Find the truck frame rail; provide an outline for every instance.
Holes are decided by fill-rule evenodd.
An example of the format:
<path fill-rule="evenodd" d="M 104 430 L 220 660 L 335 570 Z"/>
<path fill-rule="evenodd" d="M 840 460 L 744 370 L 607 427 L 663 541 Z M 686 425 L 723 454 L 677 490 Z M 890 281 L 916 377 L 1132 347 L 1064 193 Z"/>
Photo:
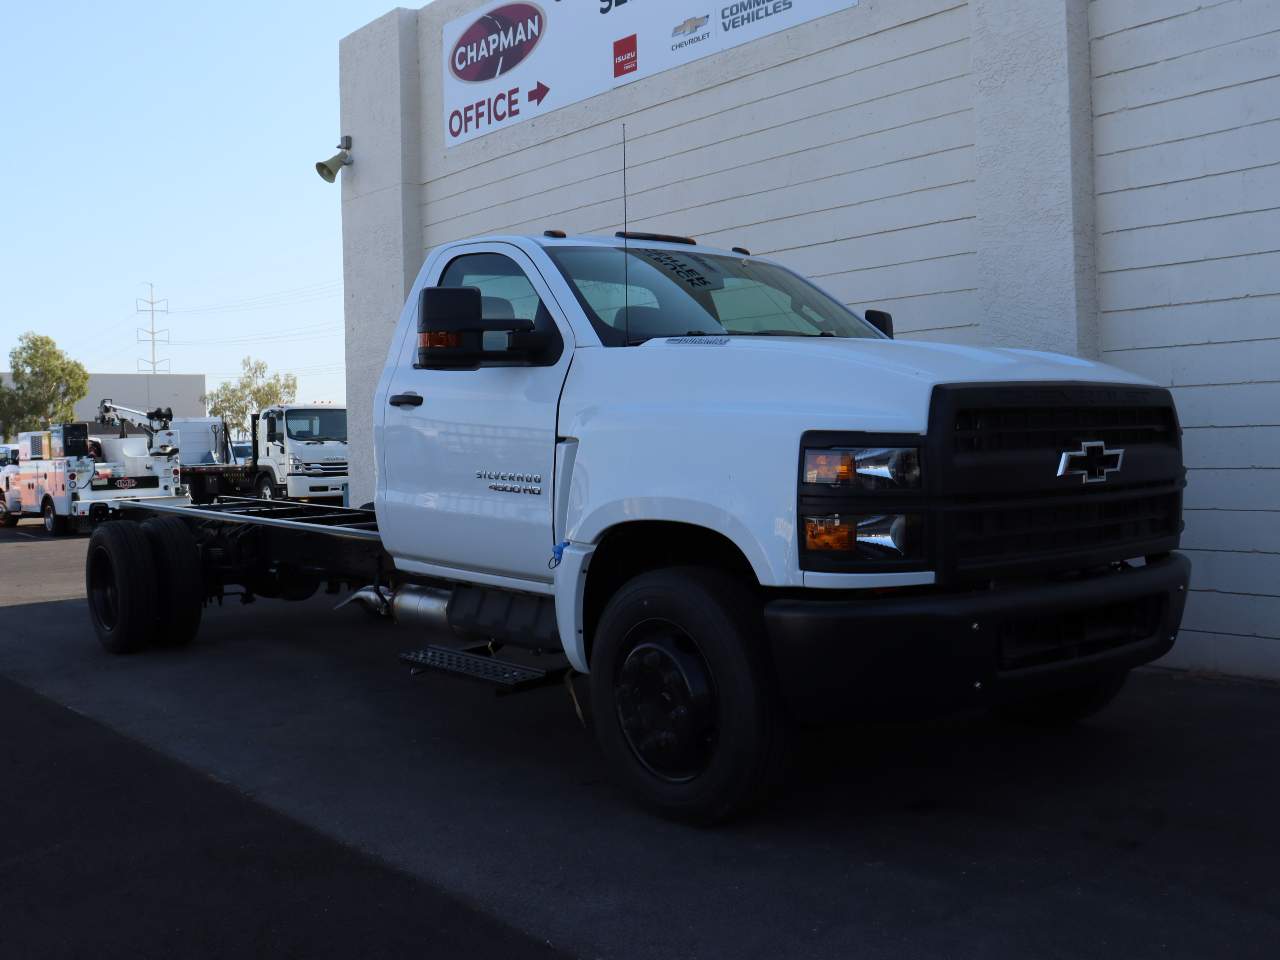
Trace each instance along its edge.
<path fill-rule="evenodd" d="M 197 506 L 151 504 L 144 501 L 128 501 L 118 504 L 122 511 L 171 514 L 190 519 L 269 527 L 319 534 L 339 538 L 372 542 L 381 542 L 374 510 L 302 502 L 245 498 L 221 497 L 217 503 Z"/>

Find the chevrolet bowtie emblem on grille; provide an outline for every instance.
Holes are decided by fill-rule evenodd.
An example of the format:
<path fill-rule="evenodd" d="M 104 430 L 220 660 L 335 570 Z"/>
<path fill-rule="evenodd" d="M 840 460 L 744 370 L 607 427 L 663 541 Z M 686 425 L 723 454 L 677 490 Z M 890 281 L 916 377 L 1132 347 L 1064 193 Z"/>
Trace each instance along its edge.
<path fill-rule="evenodd" d="M 1090 441 L 1083 443 L 1078 451 L 1064 451 L 1061 456 L 1057 473 L 1057 477 L 1066 477 L 1081 476 L 1083 484 L 1105 482 L 1110 474 L 1119 471 L 1123 465 L 1124 449 L 1106 449 L 1103 441 Z"/>

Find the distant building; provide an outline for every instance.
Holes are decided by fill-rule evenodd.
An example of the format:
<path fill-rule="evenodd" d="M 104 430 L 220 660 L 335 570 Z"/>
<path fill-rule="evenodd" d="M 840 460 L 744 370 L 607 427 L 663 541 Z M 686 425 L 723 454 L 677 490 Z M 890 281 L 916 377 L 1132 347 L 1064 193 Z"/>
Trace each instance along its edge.
<path fill-rule="evenodd" d="M 117 403 L 139 409 L 152 409 L 156 407 L 171 407 L 175 416 L 184 417 L 204 416 L 206 412 L 204 397 L 206 393 L 206 376 L 200 374 L 90 373 L 87 396 L 73 407 L 75 420 L 91 420 L 96 418 L 99 401 L 110 398 Z M 12 380 L 9 373 L 0 371 L 0 382 L 11 386 Z"/>

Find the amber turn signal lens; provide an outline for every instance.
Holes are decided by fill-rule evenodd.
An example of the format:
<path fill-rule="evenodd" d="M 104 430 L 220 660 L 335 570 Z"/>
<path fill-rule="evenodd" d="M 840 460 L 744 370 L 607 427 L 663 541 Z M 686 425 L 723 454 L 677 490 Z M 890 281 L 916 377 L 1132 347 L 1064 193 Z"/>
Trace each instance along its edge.
<path fill-rule="evenodd" d="M 852 476 L 855 468 L 855 457 L 853 451 L 843 450 L 806 450 L 804 472 L 805 483 L 822 484 L 839 484 L 848 483 Z"/>
<path fill-rule="evenodd" d="M 457 332 L 439 331 L 424 331 L 419 333 L 418 344 L 420 349 L 444 348 L 449 350 L 461 346 Z"/>
<path fill-rule="evenodd" d="M 853 544 L 854 525 L 843 522 L 839 516 L 828 517 L 805 517 L 806 549 L 810 551 L 849 551 Z"/>

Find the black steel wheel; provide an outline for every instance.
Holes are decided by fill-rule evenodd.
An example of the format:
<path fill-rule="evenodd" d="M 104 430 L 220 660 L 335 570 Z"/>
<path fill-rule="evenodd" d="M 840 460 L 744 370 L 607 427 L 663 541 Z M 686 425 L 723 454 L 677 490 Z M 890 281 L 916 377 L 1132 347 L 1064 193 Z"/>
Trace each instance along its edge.
<path fill-rule="evenodd" d="M 0 526 L 5 527 L 14 527 L 20 522 L 21 514 L 9 511 L 6 503 L 0 498 Z"/>
<path fill-rule="evenodd" d="M 743 585 L 719 571 L 697 568 L 673 568 L 641 574 L 621 587 L 607 605 L 595 632 L 590 661 L 591 695 L 597 738 L 615 777 L 645 805 L 666 817 L 701 824 L 723 821 L 761 802 L 780 779 L 784 756 L 784 724 L 767 655 L 759 600 Z"/>
<path fill-rule="evenodd" d="M 626 640 L 630 649 L 620 666 L 615 692 L 617 718 L 629 747 L 643 766 L 655 776 L 672 783 L 686 783 L 706 771 L 716 746 L 716 696 L 710 673 L 695 643 L 678 625 L 664 620 L 648 620 L 637 625 Z"/>
<path fill-rule="evenodd" d="M 193 640 L 200 627 L 205 592 L 200 550 L 193 534 L 185 521 L 177 516 L 148 518 L 142 525 L 151 545 L 158 577 L 158 598 L 156 643 L 166 646 L 185 645 Z"/>
<path fill-rule="evenodd" d="M 104 648 L 112 654 L 132 653 L 144 648 L 154 641 L 158 611 L 156 567 L 148 537 L 139 525 L 130 521 L 106 521 L 96 528 L 90 538 L 86 558 L 86 595 L 92 624 Z"/>

